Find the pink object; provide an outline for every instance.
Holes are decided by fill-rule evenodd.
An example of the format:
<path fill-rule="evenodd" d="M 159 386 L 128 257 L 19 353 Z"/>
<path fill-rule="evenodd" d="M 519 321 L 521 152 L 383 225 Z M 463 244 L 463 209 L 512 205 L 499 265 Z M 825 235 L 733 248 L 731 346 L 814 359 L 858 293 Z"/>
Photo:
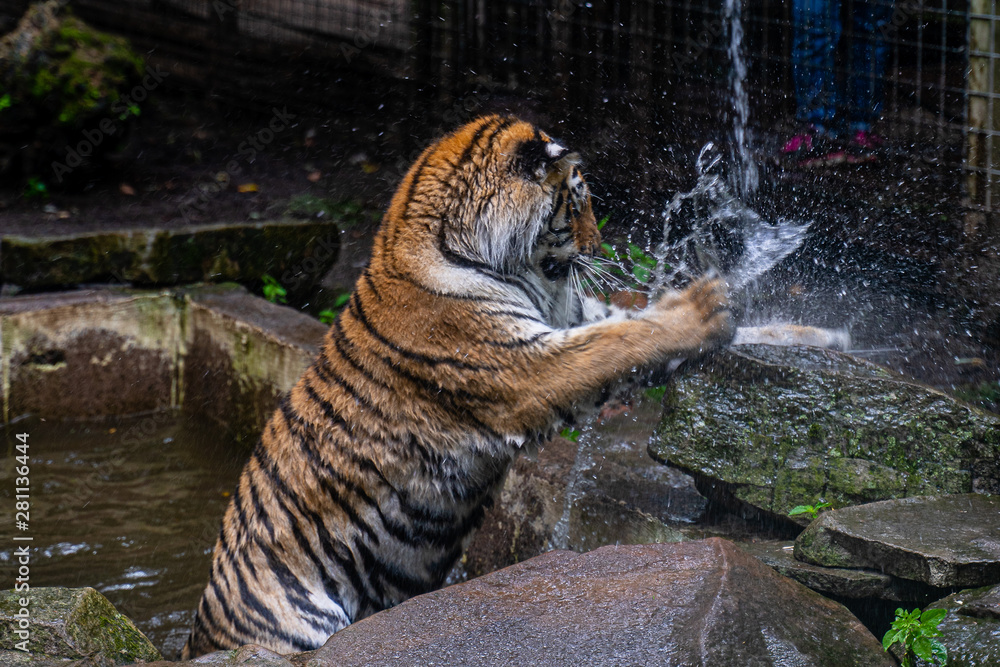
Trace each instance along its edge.
<path fill-rule="evenodd" d="M 882 146 L 885 142 L 884 138 L 867 130 L 856 130 L 852 139 L 853 143 L 863 148 L 870 149 L 874 149 Z"/>
<path fill-rule="evenodd" d="M 807 151 L 812 149 L 813 139 L 811 133 L 802 133 L 794 136 L 786 142 L 782 149 L 782 153 L 788 154 L 804 150 Z"/>

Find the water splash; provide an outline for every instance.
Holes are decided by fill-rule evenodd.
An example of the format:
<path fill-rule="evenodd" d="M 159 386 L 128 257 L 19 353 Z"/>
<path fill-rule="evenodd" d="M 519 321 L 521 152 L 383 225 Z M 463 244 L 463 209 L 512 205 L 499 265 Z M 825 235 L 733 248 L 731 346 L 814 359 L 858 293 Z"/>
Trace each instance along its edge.
<path fill-rule="evenodd" d="M 758 278 L 800 247 L 805 240 L 810 223 L 783 219 L 767 221 L 734 194 L 720 173 L 721 157 L 710 141 L 702 147 L 696 162 L 697 182 L 691 190 L 677 193 L 665 207 L 663 214 L 663 239 L 652 252 L 658 264 L 651 285 L 654 292 L 674 283 L 680 278 L 693 278 L 712 268 L 725 277 L 732 292 L 746 288 Z"/>
<path fill-rule="evenodd" d="M 593 430 L 595 418 L 591 416 L 581 428 L 581 433 L 577 441 L 576 454 L 573 465 L 570 471 L 565 493 L 562 513 L 554 526 L 549 540 L 548 549 L 570 549 L 570 529 L 572 510 L 578 498 L 582 495 L 581 484 L 582 471 L 593 465 L 587 444 Z"/>

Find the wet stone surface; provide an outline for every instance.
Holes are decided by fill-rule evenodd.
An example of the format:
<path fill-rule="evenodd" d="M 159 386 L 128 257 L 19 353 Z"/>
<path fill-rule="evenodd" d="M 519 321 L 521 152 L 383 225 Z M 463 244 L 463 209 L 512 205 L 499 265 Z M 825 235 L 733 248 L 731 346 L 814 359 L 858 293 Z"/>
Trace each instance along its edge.
<path fill-rule="evenodd" d="M 948 648 L 948 667 L 986 667 L 1000 664 L 1000 616 L 997 612 L 997 604 L 1000 597 L 1000 587 L 985 587 L 980 589 L 964 590 L 949 596 L 933 604 L 930 608 L 943 608 L 949 612 L 939 626 L 942 635 L 938 639 Z"/>
<path fill-rule="evenodd" d="M 674 544 L 608 546 L 583 555 L 557 550 L 477 579 L 417 597 L 337 632 L 321 650 L 289 657 L 293 664 L 381 665 L 398 664 L 494 665 L 505 664 L 560 665 L 600 664 L 750 665 L 871 666 L 894 665 L 877 640 L 843 607 L 774 572 L 727 541 L 715 538 Z"/>
<path fill-rule="evenodd" d="M 824 594 L 854 599 L 865 598 L 874 598 L 897 601 L 911 600 L 919 596 L 912 588 L 885 574 L 872 569 L 855 569 L 817 566 L 797 560 L 793 556 L 793 541 L 761 541 L 757 542 L 736 542 L 737 546 L 781 574 L 795 580 L 811 589 Z"/>
<path fill-rule="evenodd" d="M 981 618 L 985 618 L 1000 621 L 1000 586 L 995 586 L 988 589 L 982 595 L 966 601 L 962 609 L 962 613 L 966 615 Z"/>
<path fill-rule="evenodd" d="M 824 512 L 796 540 L 795 555 L 799 560 L 830 567 L 869 568 L 937 587 L 981 586 L 1000 582 L 1000 497 L 975 494 L 905 498 Z"/>
<path fill-rule="evenodd" d="M 693 475 L 700 491 L 708 497 L 741 512 L 757 513 L 773 520 L 809 523 L 804 517 L 788 519 L 787 514 L 794 506 L 815 504 L 821 499 L 839 507 L 899 497 L 933 494 L 1000 491 L 1000 417 L 973 408 L 938 391 L 910 381 L 879 366 L 834 351 L 811 348 L 782 348 L 756 345 L 727 350 L 678 375 L 664 398 L 665 414 L 651 442 L 650 453 L 658 459 Z"/>
<path fill-rule="evenodd" d="M 22 639 L 14 633 L 18 627 L 19 600 L 24 594 L 9 590 L 0 593 L 0 664 L 41 666 L 72 660 L 75 667 L 108 667 L 161 659 L 160 654 L 143 634 L 102 595 L 92 588 L 32 587 L 30 593 L 30 635 L 27 646 L 30 656 L 19 650 L 10 650 Z"/>
<path fill-rule="evenodd" d="M 250 644 L 234 650 L 220 651 L 201 656 L 194 660 L 181 663 L 166 661 L 150 663 L 145 667 L 176 667 L 180 664 L 185 665 L 205 667 L 294 667 L 288 656 L 283 656 L 261 646 Z M 326 663 L 317 663 L 307 667 L 326 667 Z"/>
<path fill-rule="evenodd" d="M 41 288 L 111 279 L 143 285 L 172 285 L 204 281 L 257 280 L 269 273 L 295 295 L 305 295 L 338 258 L 339 234 L 336 224 L 298 221 L 276 221 L 256 223 L 210 225 L 189 228 L 139 229 L 51 237 L 0 235 L 0 281 L 26 288 Z"/>
<path fill-rule="evenodd" d="M 688 475 L 657 463 L 648 456 L 646 445 L 661 413 L 658 402 L 637 396 L 633 408 L 584 428 L 578 443 L 559 436 L 541 445 L 537 453 L 516 458 L 497 502 L 487 511 L 482 526 L 475 534 L 462 560 L 449 577 L 451 583 L 517 563 L 556 547 L 585 551 L 609 544 L 635 544 L 673 542 L 705 536 L 691 525 L 703 516 L 706 504 Z"/>

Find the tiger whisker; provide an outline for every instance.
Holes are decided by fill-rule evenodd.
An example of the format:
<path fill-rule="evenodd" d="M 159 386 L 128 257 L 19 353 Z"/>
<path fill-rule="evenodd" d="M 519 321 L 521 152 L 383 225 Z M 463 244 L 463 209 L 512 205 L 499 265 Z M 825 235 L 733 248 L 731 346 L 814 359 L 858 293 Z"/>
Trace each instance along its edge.
<path fill-rule="evenodd" d="M 626 282 L 599 262 L 581 260 L 580 265 L 582 269 L 586 272 L 588 278 L 592 279 L 596 283 L 603 285 L 613 290 L 618 289 L 627 289 L 628 286 Z M 615 267 L 620 268 L 617 263 L 609 263 Z"/>

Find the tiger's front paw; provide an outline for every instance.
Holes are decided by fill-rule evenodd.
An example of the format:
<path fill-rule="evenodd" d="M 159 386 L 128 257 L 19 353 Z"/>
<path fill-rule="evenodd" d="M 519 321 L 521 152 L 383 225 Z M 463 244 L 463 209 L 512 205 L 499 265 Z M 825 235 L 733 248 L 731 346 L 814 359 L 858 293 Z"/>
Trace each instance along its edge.
<path fill-rule="evenodd" d="M 725 346 L 731 341 L 735 333 L 735 328 L 729 306 L 726 281 L 713 272 L 701 277 L 681 292 L 666 295 L 656 302 L 655 308 L 664 311 L 679 311 L 695 337 L 691 345 L 699 354 Z"/>

